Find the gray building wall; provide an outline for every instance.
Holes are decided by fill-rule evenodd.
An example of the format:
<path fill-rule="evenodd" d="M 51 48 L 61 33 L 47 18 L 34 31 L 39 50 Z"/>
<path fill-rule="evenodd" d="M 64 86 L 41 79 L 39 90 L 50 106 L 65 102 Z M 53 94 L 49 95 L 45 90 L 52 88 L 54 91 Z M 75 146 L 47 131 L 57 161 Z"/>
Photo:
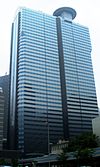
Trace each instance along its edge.
<path fill-rule="evenodd" d="M 93 133 L 97 135 L 95 136 L 98 136 L 100 141 L 100 116 L 97 117 L 92 120 L 92 123 Z"/>

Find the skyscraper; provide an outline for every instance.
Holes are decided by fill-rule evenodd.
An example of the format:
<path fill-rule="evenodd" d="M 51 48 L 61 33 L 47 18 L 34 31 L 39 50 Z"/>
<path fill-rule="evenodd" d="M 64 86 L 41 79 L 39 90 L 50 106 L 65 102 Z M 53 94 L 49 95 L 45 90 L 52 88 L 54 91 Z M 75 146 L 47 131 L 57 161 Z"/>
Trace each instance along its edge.
<path fill-rule="evenodd" d="M 10 78 L 10 127 L 9 131 L 10 143 L 10 148 L 17 148 L 27 153 L 33 152 L 36 153 L 47 153 L 48 143 L 56 143 L 60 138 L 67 139 L 81 133 L 85 131 L 90 131 L 92 128 L 92 119 L 98 115 L 98 111 L 96 95 L 95 86 L 92 67 L 91 56 L 91 46 L 88 28 L 72 22 L 76 15 L 76 11 L 74 9 L 67 7 L 62 7 L 64 8 L 57 9 L 52 16 L 39 12 L 24 8 L 20 9 L 12 25 L 11 49 Z"/>

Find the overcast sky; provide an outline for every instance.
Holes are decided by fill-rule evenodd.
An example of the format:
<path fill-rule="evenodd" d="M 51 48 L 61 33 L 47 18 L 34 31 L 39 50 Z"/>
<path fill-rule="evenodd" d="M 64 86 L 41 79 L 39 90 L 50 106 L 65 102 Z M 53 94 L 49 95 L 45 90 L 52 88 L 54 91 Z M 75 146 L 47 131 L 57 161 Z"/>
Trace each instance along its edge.
<path fill-rule="evenodd" d="M 8 74 L 9 70 L 10 48 L 11 27 L 11 25 L 16 14 L 16 10 L 20 7 L 27 7 L 35 10 L 42 11 L 51 15 L 57 8 L 65 6 L 72 7 L 76 10 L 77 14 L 77 17 L 73 20 L 78 23 L 86 26 L 89 28 L 92 46 L 92 58 L 94 74 L 95 79 L 96 89 L 98 101 L 99 108 L 100 106 L 100 79 L 99 75 L 100 67 L 100 1 L 98 0 L 3 0 L 1 4 L 0 5 L 0 23 L 1 21 L 0 28 L 0 76 L 4 75 L 7 71 Z"/>

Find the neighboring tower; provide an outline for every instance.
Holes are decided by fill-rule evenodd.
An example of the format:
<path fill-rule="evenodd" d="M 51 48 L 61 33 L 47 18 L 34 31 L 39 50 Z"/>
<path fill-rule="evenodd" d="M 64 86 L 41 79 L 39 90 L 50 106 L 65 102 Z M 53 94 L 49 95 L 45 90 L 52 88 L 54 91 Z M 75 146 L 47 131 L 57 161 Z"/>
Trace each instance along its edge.
<path fill-rule="evenodd" d="M 3 122 L 4 126 L 3 134 L 4 140 L 4 145 L 5 145 L 6 145 L 8 132 L 8 115 L 9 101 L 9 75 L 3 75 L 5 76 L 0 76 L 0 87 L 2 87 L 4 95 L 4 124 Z M 3 146 L 5 147 L 6 147 L 6 146 Z M 6 149 L 8 148 L 4 148 Z"/>
<path fill-rule="evenodd" d="M 67 140 L 68 138 L 79 134 L 85 131 L 90 131 L 92 128 L 92 119 L 98 115 L 98 111 L 95 87 L 93 75 L 92 65 L 91 58 L 91 47 L 89 35 L 88 28 L 85 27 L 78 24 L 72 23 L 72 19 L 75 19 L 76 13 L 74 9 L 65 7 L 58 9 L 54 12 L 54 16 L 50 16 L 46 14 L 28 9 L 24 8 L 20 9 L 12 25 L 11 51 L 10 72 L 10 126 L 9 130 L 10 146 L 11 149 L 19 149 L 27 153 L 33 152 L 34 153 L 47 153 L 47 148 L 50 143 L 57 143 L 59 139 L 63 139 Z"/>
<path fill-rule="evenodd" d="M 0 150 L 3 150 L 3 128 L 4 114 L 4 96 L 2 88 L 0 86 Z"/>
<path fill-rule="evenodd" d="M 69 138 L 70 137 L 80 134 L 80 133 L 92 130 L 92 118 L 96 117 L 98 114 L 98 110 L 96 94 L 93 72 L 91 57 L 91 47 L 89 31 L 87 27 L 74 23 L 71 21 L 75 18 L 76 14 L 75 10 L 71 8 L 67 7 L 63 7 L 56 10 L 53 15 L 57 17 L 56 20 L 57 25 L 58 41 L 59 56 L 61 57 L 62 61 L 60 65 L 64 70 L 64 76 L 61 69 L 61 71 L 63 80 L 62 85 L 66 85 L 66 91 L 64 100 L 66 96 L 67 101 L 67 105 L 66 110 L 68 114 Z"/>

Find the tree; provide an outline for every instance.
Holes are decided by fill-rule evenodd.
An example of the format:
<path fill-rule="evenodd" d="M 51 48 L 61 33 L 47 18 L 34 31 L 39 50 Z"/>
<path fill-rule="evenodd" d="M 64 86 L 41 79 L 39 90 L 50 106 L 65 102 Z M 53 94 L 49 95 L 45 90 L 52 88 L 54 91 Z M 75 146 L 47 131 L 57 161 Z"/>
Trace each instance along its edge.
<path fill-rule="evenodd" d="M 86 132 L 88 133 L 84 133 L 80 135 L 69 141 L 68 151 L 73 151 L 74 153 L 75 158 L 76 156 L 77 162 L 77 167 L 78 165 L 79 167 L 80 163 L 84 163 L 84 165 L 85 165 L 92 161 L 93 157 L 94 148 L 98 146 L 98 137 L 94 134 L 91 132 Z"/>
<path fill-rule="evenodd" d="M 78 136 L 77 136 L 69 141 L 68 150 L 70 151 L 74 151 L 80 148 L 80 149 L 89 148 L 93 148 L 98 147 L 98 142 L 99 144 L 98 139 L 99 141 L 98 137 L 99 136 L 97 136 L 91 132 L 85 132 L 87 133 L 83 133 Z"/>
<path fill-rule="evenodd" d="M 77 161 L 77 166 L 84 165 L 89 165 L 91 162 L 93 158 L 93 155 L 92 157 L 94 150 L 91 148 L 92 149 L 88 148 L 81 148 L 83 149 L 80 148 L 78 149 L 76 149 L 78 150 L 74 152 L 74 155 Z"/>
<path fill-rule="evenodd" d="M 75 157 L 77 162 L 77 166 L 84 165 L 90 165 L 90 162 L 93 166 L 93 158 L 94 148 L 97 147 L 98 147 L 99 140 L 97 136 L 91 132 L 86 132 L 88 133 L 83 133 L 78 136 L 77 136 L 74 138 L 69 140 L 68 147 L 67 147 L 61 150 L 63 151 L 59 154 L 58 159 L 62 164 L 63 166 L 64 167 L 68 165 L 68 157 L 70 157 L 70 152 L 72 152 L 74 157 Z"/>
<path fill-rule="evenodd" d="M 62 165 L 64 167 L 68 166 L 67 165 L 67 161 L 68 157 L 67 150 L 66 148 L 63 148 L 61 153 L 58 155 L 58 159 Z"/>
<path fill-rule="evenodd" d="M 18 159 L 14 158 L 10 160 L 12 161 L 11 162 L 13 167 L 17 167 L 18 165 Z"/>

